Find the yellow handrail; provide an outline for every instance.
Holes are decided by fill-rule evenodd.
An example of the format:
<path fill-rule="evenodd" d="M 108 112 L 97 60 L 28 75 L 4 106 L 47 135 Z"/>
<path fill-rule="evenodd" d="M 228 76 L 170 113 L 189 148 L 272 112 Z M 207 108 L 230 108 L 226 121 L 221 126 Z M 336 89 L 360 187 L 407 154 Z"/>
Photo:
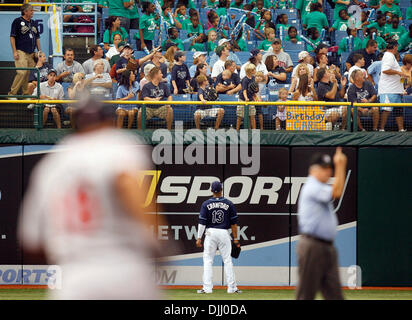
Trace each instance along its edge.
<path fill-rule="evenodd" d="M 104 100 L 101 102 L 108 104 L 129 104 L 136 105 L 136 104 L 155 105 L 222 105 L 270 105 L 311 106 L 347 106 L 352 104 L 348 102 L 336 102 L 314 101 L 288 101 L 284 102 L 280 101 L 273 102 L 267 101 L 258 102 L 232 101 L 208 101 L 204 103 L 200 101 L 154 101 L 132 100 L 125 101 L 121 100 Z M 35 99 L 31 100 L 0 100 L 0 104 L 10 103 L 15 104 L 61 104 L 68 104 L 75 103 L 79 100 L 38 100 Z"/>
<path fill-rule="evenodd" d="M 53 8 L 54 22 L 55 31 L 56 43 L 56 53 L 60 53 L 59 50 L 59 39 L 58 34 L 57 21 L 56 6 L 57 5 L 53 4 Z"/>

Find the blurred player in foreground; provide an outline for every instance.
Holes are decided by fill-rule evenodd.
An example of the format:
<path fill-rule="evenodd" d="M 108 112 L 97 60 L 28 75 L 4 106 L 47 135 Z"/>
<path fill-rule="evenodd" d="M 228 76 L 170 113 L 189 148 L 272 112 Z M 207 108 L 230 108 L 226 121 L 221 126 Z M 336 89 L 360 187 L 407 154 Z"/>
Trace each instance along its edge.
<path fill-rule="evenodd" d="M 325 299 L 342 300 L 343 296 L 339 277 L 337 253 L 333 243 L 336 236 L 338 221 L 333 206 L 333 200 L 341 197 L 344 188 L 347 158 L 339 146 L 332 160 L 328 154 L 314 154 L 309 169 L 309 176 L 301 191 L 298 206 L 298 223 L 301 236 L 297 247 L 299 279 L 296 296 L 297 300 L 313 300 L 319 289 Z M 335 169 L 335 179 L 332 186 L 327 184 L 332 175 L 334 163 Z"/>
<path fill-rule="evenodd" d="M 201 294 L 212 293 L 213 285 L 212 277 L 213 273 L 212 267 L 214 258 L 217 250 L 220 251 L 224 265 L 226 280 L 228 286 L 227 293 L 242 293 L 237 288 L 235 280 L 231 255 L 231 241 L 229 233 L 231 227 L 234 243 L 240 246 L 238 239 L 237 241 L 238 231 L 238 218 L 236 210 L 232 202 L 222 196 L 222 184 L 218 181 L 212 182 L 211 190 L 214 196 L 202 203 L 200 212 L 198 230 L 198 235 L 196 243 L 196 247 L 202 247 L 201 239 L 206 229 L 206 234 L 204 244 L 203 263 L 204 261 L 203 285 L 203 289 L 196 291 Z"/>
<path fill-rule="evenodd" d="M 61 267 L 61 289 L 51 290 L 51 299 L 151 299 L 160 298 L 155 281 L 154 267 L 151 263 L 152 254 L 158 250 L 158 244 L 148 229 L 152 215 L 145 214 L 143 209 L 144 195 L 139 189 L 139 177 L 143 169 L 150 169 L 146 147 L 134 137 L 114 128 L 114 115 L 110 107 L 93 100 L 86 100 L 75 106 L 74 113 L 76 132 L 63 139 L 58 145 L 63 150 L 51 153 L 43 158 L 34 171 L 23 203 L 18 235 L 27 251 L 43 251 L 48 261 Z"/>

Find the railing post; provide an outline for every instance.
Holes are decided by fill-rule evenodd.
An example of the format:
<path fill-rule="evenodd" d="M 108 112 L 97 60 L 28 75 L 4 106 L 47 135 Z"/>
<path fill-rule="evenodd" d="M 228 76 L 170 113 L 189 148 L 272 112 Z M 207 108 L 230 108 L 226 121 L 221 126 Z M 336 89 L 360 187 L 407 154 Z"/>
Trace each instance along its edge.
<path fill-rule="evenodd" d="M 144 130 L 146 129 L 146 104 L 142 104 L 141 111 L 142 112 L 141 119 L 141 129 Z"/>
<path fill-rule="evenodd" d="M 351 110 L 353 103 L 352 101 L 351 105 L 347 105 L 347 123 L 346 127 L 348 132 L 351 132 Z"/>
<path fill-rule="evenodd" d="M 249 102 L 246 102 L 246 105 L 244 105 L 244 120 L 243 118 L 244 124 L 244 129 L 249 129 Z"/>
<path fill-rule="evenodd" d="M 358 131 L 357 114 L 357 105 L 353 106 L 353 104 L 352 102 L 353 110 L 354 110 L 353 115 L 353 131 L 356 132 Z"/>

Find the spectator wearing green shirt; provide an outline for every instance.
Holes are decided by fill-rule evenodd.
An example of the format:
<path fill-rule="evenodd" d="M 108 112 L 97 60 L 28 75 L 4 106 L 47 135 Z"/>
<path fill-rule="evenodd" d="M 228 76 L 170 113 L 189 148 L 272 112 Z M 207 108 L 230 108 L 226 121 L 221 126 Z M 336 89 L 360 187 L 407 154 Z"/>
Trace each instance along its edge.
<path fill-rule="evenodd" d="M 271 0 L 263 0 L 264 3 L 263 6 L 265 9 L 271 9 L 273 7 L 272 2 Z M 257 0 L 251 0 L 253 1 L 248 1 L 248 2 L 256 7 L 259 0 L 255 1 Z"/>
<path fill-rule="evenodd" d="M 304 17 L 311 12 L 311 4 L 315 3 L 319 3 L 322 4 L 322 0 L 297 0 L 296 5 L 296 7 L 298 11 L 298 16 L 303 22 Z"/>
<path fill-rule="evenodd" d="M 312 27 L 307 30 L 307 32 L 309 41 L 313 44 L 312 45 L 306 44 L 306 51 L 310 52 L 314 52 L 316 48 L 321 42 L 321 40 L 319 32 L 317 28 L 316 27 Z"/>
<path fill-rule="evenodd" d="M 382 0 L 384 1 L 384 5 L 381 6 L 379 10 L 380 11 L 383 13 L 390 12 L 394 15 L 396 15 L 402 19 L 402 13 L 398 5 L 394 4 L 394 0 Z"/>
<path fill-rule="evenodd" d="M 347 47 L 348 38 L 350 39 L 350 36 L 354 37 L 353 38 L 353 46 L 351 49 L 351 51 L 362 49 L 362 42 L 357 36 L 357 29 L 351 29 L 349 28 L 346 30 L 347 32 L 348 37 L 344 38 L 341 40 L 338 46 L 338 52 L 339 56 L 342 52 L 349 52 L 348 45 Z"/>
<path fill-rule="evenodd" d="M 369 8 L 377 10 L 378 8 L 379 10 L 380 4 L 380 0 L 369 0 L 368 4 Z"/>
<path fill-rule="evenodd" d="M 298 35 L 297 28 L 294 26 L 290 26 L 288 30 L 288 34 L 285 38 L 285 41 L 287 41 L 291 42 L 295 44 L 298 42 L 302 41 L 301 37 Z"/>
<path fill-rule="evenodd" d="M 130 23 L 128 32 L 131 29 L 138 29 L 139 27 L 139 19 L 138 4 L 138 0 L 130 0 L 128 4 L 126 3 L 125 3 L 127 11 L 128 11 L 129 15 Z"/>
<path fill-rule="evenodd" d="M 339 13 L 339 18 L 335 20 L 335 21 L 332 26 L 329 30 L 329 32 L 332 32 L 336 30 L 341 31 L 346 31 L 349 27 L 349 16 L 346 9 L 341 9 Z"/>
<path fill-rule="evenodd" d="M 131 5 L 131 1 L 127 0 L 110 0 L 108 4 L 109 4 L 109 16 L 116 16 L 120 18 L 121 22 L 121 26 L 126 29 L 127 32 L 129 32 L 130 26 L 129 10 L 127 8 Z"/>
<path fill-rule="evenodd" d="M 272 45 L 273 40 L 275 39 L 275 30 L 272 28 L 268 27 L 264 29 L 265 36 L 265 40 L 264 40 L 259 44 L 258 48 L 259 50 L 268 51 L 268 50 Z"/>
<path fill-rule="evenodd" d="M 270 9 L 265 7 L 264 0 L 257 0 L 256 3 L 255 7 L 252 9 L 252 13 L 253 12 L 257 14 L 261 15 L 261 13 L 266 9 Z"/>
<path fill-rule="evenodd" d="M 172 14 L 173 4 L 169 2 L 167 2 L 163 5 L 162 9 L 163 13 L 163 18 L 166 25 L 167 30 L 168 29 L 175 26 L 176 28 L 181 29 L 182 29 L 182 24 L 177 20 L 175 15 Z"/>
<path fill-rule="evenodd" d="M 335 4 L 334 10 L 334 14 L 333 19 L 335 20 L 339 19 L 339 14 L 340 10 L 344 9 L 348 10 L 347 9 L 350 3 L 350 0 L 333 0 L 333 1 Z"/>
<path fill-rule="evenodd" d="M 175 19 L 181 24 L 183 30 L 187 30 L 187 26 L 189 22 L 190 23 L 189 17 L 187 14 L 187 9 L 184 3 L 182 2 L 178 2 L 174 15 Z"/>
<path fill-rule="evenodd" d="M 411 6 L 407 8 L 406 15 L 406 20 L 412 20 L 412 6 Z"/>
<path fill-rule="evenodd" d="M 378 36 L 383 37 L 385 34 L 386 19 L 386 15 L 384 13 L 380 12 L 379 11 L 376 17 L 376 22 L 375 22 L 368 24 L 364 30 L 364 33 L 366 33 L 366 30 L 370 28 L 376 28 Z"/>
<path fill-rule="evenodd" d="M 207 42 L 207 38 L 205 34 L 201 33 L 196 38 L 192 40 L 191 46 L 189 47 L 189 51 L 195 51 L 204 52 L 205 48 L 205 42 Z"/>
<path fill-rule="evenodd" d="M 106 21 L 106 29 L 103 35 L 104 50 L 109 50 L 111 44 L 113 44 L 113 39 L 114 35 L 118 34 L 121 36 L 121 40 L 126 41 L 127 43 L 128 35 L 128 34 L 125 28 L 121 27 L 121 21 L 119 17 L 115 16 L 109 16 Z"/>
<path fill-rule="evenodd" d="M 135 33 L 135 37 L 138 51 L 143 51 L 146 47 L 150 52 L 153 48 L 153 42 L 156 26 L 158 26 L 160 22 L 160 19 L 154 15 L 155 9 L 155 5 L 151 3 L 147 2 L 142 2 L 142 14 L 139 20 L 139 33 Z"/>
<path fill-rule="evenodd" d="M 188 37 L 190 37 L 194 35 L 198 35 L 203 34 L 204 31 L 202 25 L 200 24 L 199 17 L 198 15 L 194 15 L 190 17 L 190 22 L 186 25 L 186 29 L 188 33 Z"/>
<path fill-rule="evenodd" d="M 243 0 L 235 0 L 230 4 L 230 8 L 234 8 L 241 9 L 243 8 Z"/>
<path fill-rule="evenodd" d="M 216 8 L 216 12 L 219 17 L 223 16 L 227 16 L 227 9 L 229 6 L 229 2 L 226 0 L 219 0 L 219 4 L 217 10 Z"/>
<path fill-rule="evenodd" d="M 288 23 L 288 17 L 285 13 L 278 15 L 276 21 L 276 28 L 280 36 L 281 33 L 283 35 L 282 38 L 285 37 L 287 33 L 290 26 Z M 284 39 L 280 39 L 282 40 Z"/>
<path fill-rule="evenodd" d="M 265 38 L 264 33 L 264 29 L 268 27 L 272 28 L 275 30 L 276 30 L 276 26 L 275 25 L 272 21 L 272 15 L 270 10 L 266 10 L 266 8 L 261 14 L 261 18 L 259 22 L 255 27 L 256 34 L 258 39 L 260 40 L 264 40 Z"/>
<path fill-rule="evenodd" d="M 172 27 L 168 29 L 168 33 L 169 39 L 170 41 L 177 45 L 178 48 L 182 51 L 184 51 L 184 45 L 182 41 L 179 37 L 179 32 L 177 28 L 176 27 Z M 167 39 L 163 41 L 162 46 L 162 48 L 165 52 L 165 50 Z"/>
<path fill-rule="evenodd" d="M 377 34 L 377 31 L 375 27 L 370 27 L 367 31 L 366 36 L 362 42 L 362 48 L 366 48 L 367 46 L 368 41 L 372 39 L 373 41 L 373 34 L 375 33 Z M 376 40 L 378 49 L 381 51 L 385 50 L 386 46 L 386 42 L 382 37 L 378 36 L 377 35 L 375 40 Z"/>
<path fill-rule="evenodd" d="M 403 34 L 407 33 L 407 31 L 403 26 L 399 25 L 399 17 L 395 15 L 393 15 L 392 20 L 391 19 L 392 23 L 391 25 L 386 25 L 385 30 L 385 34 L 387 34 L 389 38 L 398 41 Z"/>
<path fill-rule="evenodd" d="M 315 27 L 318 31 L 320 35 L 323 28 L 328 28 L 328 23 L 326 15 L 322 12 L 322 6 L 321 4 L 316 2 L 311 4 L 311 12 L 307 15 L 304 17 L 302 25 L 303 25 L 304 29 L 307 29 Z"/>
<path fill-rule="evenodd" d="M 399 46 L 398 50 L 400 51 L 407 50 L 411 48 L 412 48 L 412 24 L 410 25 L 409 26 L 409 32 L 406 33 L 402 35 L 398 41 Z"/>
<path fill-rule="evenodd" d="M 293 8 L 293 4 L 292 4 L 291 0 L 275 0 L 275 8 L 278 9 L 284 10 L 285 9 L 291 9 Z"/>

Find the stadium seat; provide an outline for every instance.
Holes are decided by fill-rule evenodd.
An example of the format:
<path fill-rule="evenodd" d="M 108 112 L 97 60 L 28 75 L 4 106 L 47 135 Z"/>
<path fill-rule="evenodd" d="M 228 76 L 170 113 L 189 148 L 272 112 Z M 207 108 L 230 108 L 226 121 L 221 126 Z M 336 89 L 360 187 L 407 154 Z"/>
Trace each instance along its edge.
<path fill-rule="evenodd" d="M 288 51 L 287 53 L 289 54 L 291 58 L 294 65 L 297 65 L 299 60 L 298 56 L 300 52 L 301 51 Z"/>
<path fill-rule="evenodd" d="M 131 45 L 133 49 L 134 50 L 136 51 L 137 50 L 136 39 L 134 39 L 134 35 L 137 33 L 139 33 L 139 29 L 130 29 L 129 34 L 129 42 Z"/>
<path fill-rule="evenodd" d="M 247 62 L 250 57 L 250 52 L 245 52 L 239 51 L 241 52 L 236 52 L 236 54 L 240 61 L 242 65 Z"/>
<path fill-rule="evenodd" d="M 283 42 L 283 48 L 286 52 L 293 51 L 301 51 L 305 50 L 305 45 L 303 41 L 299 41 L 295 44 L 289 41 L 285 41 L 287 42 Z"/>
<path fill-rule="evenodd" d="M 297 13 L 297 9 L 293 9 L 295 8 L 291 9 L 279 9 L 275 10 L 275 14 L 276 16 L 281 14 L 285 14 L 287 15 L 289 20 L 297 20 L 298 18 Z"/>
<path fill-rule="evenodd" d="M 411 25 L 412 24 L 412 20 L 405 20 L 402 22 L 404 26 L 408 31 L 409 29 L 409 25 Z"/>
<path fill-rule="evenodd" d="M 193 65 L 193 59 L 194 51 L 187 51 L 186 53 L 185 51 L 186 59 L 186 64 L 189 68 L 191 68 L 189 67 Z"/>
<path fill-rule="evenodd" d="M 208 22 L 207 17 L 207 12 L 211 9 L 205 9 L 203 8 L 199 10 L 200 19 L 200 23 L 203 25 L 205 30 L 206 30 L 207 22 Z"/>
<path fill-rule="evenodd" d="M 222 120 L 222 124 L 227 125 L 231 125 L 235 126 L 236 122 L 236 107 L 238 106 L 232 105 L 225 105 L 221 107 L 226 111 Z M 233 95 L 219 94 L 219 100 L 222 101 L 238 101 L 239 99 L 238 95 Z"/>
<path fill-rule="evenodd" d="M 335 44 L 338 46 L 342 39 L 347 37 L 348 36 L 346 31 L 343 31 L 335 30 L 334 33 Z"/>
<path fill-rule="evenodd" d="M 63 88 L 64 92 L 64 97 L 67 99 L 69 99 L 68 93 L 68 89 L 72 83 L 64 82 L 61 83 L 61 84 Z"/>
<path fill-rule="evenodd" d="M 142 58 L 147 55 L 147 53 L 143 51 L 134 51 L 134 54 L 133 54 L 135 58 L 135 59 L 139 59 Z"/>
<path fill-rule="evenodd" d="M 194 120 L 193 115 L 196 108 L 196 106 L 192 105 L 184 104 L 186 105 L 172 105 L 173 111 L 173 120 L 176 121 L 182 121 L 186 124 L 193 124 Z M 190 94 L 184 94 L 182 95 L 172 95 L 172 100 L 175 101 L 192 101 L 192 98 Z"/>

